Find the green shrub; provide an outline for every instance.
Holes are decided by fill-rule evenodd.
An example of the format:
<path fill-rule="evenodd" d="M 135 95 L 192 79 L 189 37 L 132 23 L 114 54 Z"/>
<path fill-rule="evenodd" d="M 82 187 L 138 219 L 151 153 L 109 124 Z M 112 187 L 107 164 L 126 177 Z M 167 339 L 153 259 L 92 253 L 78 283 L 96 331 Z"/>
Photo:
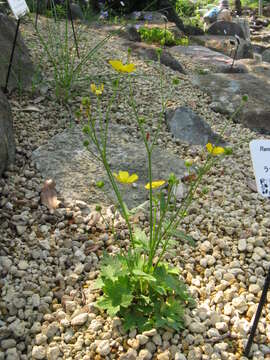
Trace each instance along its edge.
<path fill-rule="evenodd" d="M 170 31 L 166 29 L 156 28 L 150 28 L 142 27 L 137 31 L 140 33 L 141 37 L 142 40 L 148 43 L 157 43 L 157 44 L 170 46 L 175 45 L 188 45 L 188 39 L 186 38 L 176 39 L 173 33 Z"/>
<path fill-rule="evenodd" d="M 119 316 L 123 319 L 124 328 L 128 330 L 135 328 L 142 330 L 153 328 L 171 328 L 178 331 L 184 328 L 183 318 L 185 307 L 195 305 L 180 277 L 179 270 L 171 265 L 165 258 L 167 252 L 177 240 L 185 241 L 194 245 L 194 240 L 180 229 L 181 222 L 185 217 L 203 178 L 216 163 L 221 158 L 227 155 L 226 149 L 209 143 L 206 145 L 207 153 L 205 162 L 199 167 L 192 167 L 190 160 L 185 163 L 190 176 L 189 190 L 179 204 L 175 194 L 181 181 L 173 174 L 168 174 L 165 179 L 153 179 L 152 162 L 152 155 L 159 136 L 167 101 L 170 97 L 174 87 L 179 84 L 179 79 L 173 79 L 171 89 L 169 93 L 164 92 L 165 75 L 160 64 L 160 109 L 155 130 L 148 132 L 147 120 L 139 115 L 138 108 L 134 94 L 134 83 L 135 77 L 132 73 L 137 70 L 135 64 L 124 64 L 119 60 L 109 60 L 110 65 L 118 72 L 118 77 L 112 81 L 112 91 L 109 99 L 104 99 L 106 110 L 102 111 L 104 84 L 91 84 L 91 92 L 98 98 L 94 106 L 98 112 L 92 112 L 91 96 L 83 98 L 77 116 L 79 121 L 84 119 L 88 122 L 83 128 L 83 132 L 87 137 L 84 141 L 84 145 L 94 158 L 102 162 L 117 200 L 117 207 L 126 223 L 130 242 L 128 249 L 122 248 L 120 254 L 104 256 L 99 277 L 94 287 L 102 291 L 102 295 L 96 303 L 99 308 L 106 311 L 110 317 Z M 111 168 L 110 154 L 107 147 L 112 105 L 116 103 L 120 93 L 125 93 L 145 147 L 148 167 L 148 183 L 143 187 L 148 191 L 149 205 L 148 225 L 146 229 L 136 228 L 132 221 L 132 214 L 136 209 L 131 212 L 124 202 L 118 182 L 125 186 L 130 186 L 138 180 L 138 174 L 130 174 L 125 170 L 114 169 L 118 174 Z M 158 48 L 157 53 L 160 59 L 162 50 Z M 104 184 L 99 182 L 102 189 Z"/>
<path fill-rule="evenodd" d="M 190 17 L 195 15 L 196 7 L 195 3 L 194 3 L 189 0 L 176 0 L 175 3 L 175 8 L 179 16 Z"/>

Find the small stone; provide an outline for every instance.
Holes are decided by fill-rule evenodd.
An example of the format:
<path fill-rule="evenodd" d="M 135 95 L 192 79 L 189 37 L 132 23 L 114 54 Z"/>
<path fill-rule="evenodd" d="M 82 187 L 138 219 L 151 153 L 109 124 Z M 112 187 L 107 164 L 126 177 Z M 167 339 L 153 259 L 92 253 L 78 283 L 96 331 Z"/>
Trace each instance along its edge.
<path fill-rule="evenodd" d="M 224 332 L 228 331 L 228 326 L 226 322 L 217 322 L 216 325 L 217 330 L 222 331 L 220 332 Z"/>
<path fill-rule="evenodd" d="M 23 235 L 26 231 L 27 227 L 22 225 L 16 225 L 16 230 L 18 234 L 19 235 Z"/>
<path fill-rule="evenodd" d="M 152 355 L 150 351 L 146 349 L 142 349 L 139 353 L 139 355 L 138 359 L 141 360 L 148 360 L 152 359 Z"/>
<path fill-rule="evenodd" d="M 218 343 L 214 345 L 214 350 L 220 353 L 223 351 L 226 351 L 227 350 L 229 345 L 227 343 L 223 342 L 219 343 Z"/>
<path fill-rule="evenodd" d="M 228 316 L 231 315 L 233 310 L 230 304 L 228 303 L 226 303 L 224 307 L 224 314 Z"/>
<path fill-rule="evenodd" d="M 245 251 L 247 248 L 247 243 L 246 239 L 240 239 L 238 242 L 238 250 L 241 251 Z"/>
<path fill-rule="evenodd" d="M 6 360 L 20 360 L 20 357 L 18 353 L 16 348 L 9 348 L 8 350 L 7 348 L 6 355 Z"/>
<path fill-rule="evenodd" d="M 12 265 L 12 261 L 7 257 L 5 256 L 1 256 L 0 259 L 0 264 L 5 270 L 9 270 Z"/>
<path fill-rule="evenodd" d="M 47 349 L 47 360 L 57 360 L 60 355 L 60 351 L 58 347 L 56 346 L 52 347 L 51 347 Z"/>
<path fill-rule="evenodd" d="M 71 325 L 74 326 L 80 326 L 86 323 L 88 319 L 88 313 L 82 313 L 74 317 L 71 321 Z"/>
<path fill-rule="evenodd" d="M 232 304 L 234 308 L 235 308 L 242 313 L 247 310 L 248 306 L 247 307 L 246 299 L 242 296 L 241 295 L 232 299 Z"/>
<path fill-rule="evenodd" d="M 154 335 L 152 339 L 152 341 L 156 344 L 154 345 L 161 346 L 162 344 L 162 339 L 160 335 L 158 334 L 156 335 Z"/>
<path fill-rule="evenodd" d="M 134 339 L 129 339 L 127 340 L 127 344 L 131 347 L 136 350 L 140 347 L 140 344 L 138 339 L 132 338 Z"/>
<path fill-rule="evenodd" d="M 141 334 L 137 335 L 136 337 L 139 341 L 140 345 L 143 345 L 147 343 L 149 339 L 149 337 L 145 335 Z"/>
<path fill-rule="evenodd" d="M 1 347 L 5 350 L 11 348 L 16 347 L 16 341 L 13 339 L 5 339 L 7 340 L 2 340 L 1 343 Z"/>
<path fill-rule="evenodd" d="M 109 354 L 111 350 L 110 347 L 110 345 L 109 340 L 101 340 L 98 345 L 97 347 L 97 351 L 101 356 L 105 356 Z"/>
<path fill-rule="evenodd" d="M 20 270 L 24 270 L 28 269 L 28 265 L 29 266 L 27 262 L 23 260 L 18 263 L 18 267 Z"/>
<path fill-rule="evenodd" d="M 185 355 L 180 353 L 181 352 L 177 352 L 175 355 L 174 360 L 187 360 Z"/>
<path fill-rule="evenodd" d="M 91 322 L 90 327 L 89 325 L 89 329 L 96 332 L 97 331 L 101 329 L 102 329 L 103 326 L 101 322 L 95 319 L 94 318 Z"/>
<path fill-rule="evenodd" d="M 39 307 L 40 303 L 40 298 L 39 294 L 33 294 L 32 297 L 32 306 L 35 307 Z"/>
<path fill-rule="evenodd" d="M 41 333 L 42 334 L 37 334 L 35 339 L 36 345 L 40 345 L 47 342 L 47 338 L 48 339 L 46 335 Z"/>
<path fill-rule="evenodd" d="M 58 323 L 54 322 L 55 323 L 51 323 L 45 331 L 45 335 L 49 338 L 53 338 L 56 334 L 59 329 L 59 327 Z"/>
<path fill-rule="evenodd" d="M 44 347 L 42 346 L 34 346 L 32 350 L 32 355 L 33 359 L 35 359 L 40 360 L 45 358 L 46 356 L 46 352 Z"/>
<path fill-rule="evenodd" d="M 49 241 L 45 239 L 46 240 L 40 240 L 39 243 L 42 249 L 47 250 L 49 251 L 51 247 L 50 246 Z"/>
<path fill-rule="evenodd" d="M 206 331 L 205 327 L 202 323 L 196 322 L 194 322 L 189 325 L 189 327 L 190 331 L 194 333 L 204 333 Z"/>
<path fill-rule="evenodd" d="M 151 336 L 149 337 L 156 335 L 157 334 L 157 330 L 156 329 L 152 329 L 148 331 L 145 331 L 144 330 L 143 335 L 147 336 Z"/>
<path fill-rule="evenodd" d="M 15 297 L 13 300 L 13 302 L 14 306 L 18 309 L 24 308 L 26 304 L 26 300 L 23 298 Z"/>
<path fill-rule="evenodd" d="M 208 252 L 212 250 L 212 248 L 213 248 L 211 243 L 207 240 L 203 242 L 200 246 L 200 250 L 207 253 Z"/>
<path fill-rule="evenodd" d="M 261 287 L 257 284 L 251 284 L 249 287 L 249 292 L 256 295 L 257 294 L 261 291 Z"/>
<path fill-rule="evenodd" d="M 138 358 L 137 353 L 137 351 L 133 349 L 128 349 L 127 353 L 126 354 L 122 354 L 119 359 L 120 360 L 136 360 Z"/>
<path fill-rule="evenodd" d="M 157 355 L 157 360 L 170 360 L 170 353 L 168 350 L 164 352 Z"/>

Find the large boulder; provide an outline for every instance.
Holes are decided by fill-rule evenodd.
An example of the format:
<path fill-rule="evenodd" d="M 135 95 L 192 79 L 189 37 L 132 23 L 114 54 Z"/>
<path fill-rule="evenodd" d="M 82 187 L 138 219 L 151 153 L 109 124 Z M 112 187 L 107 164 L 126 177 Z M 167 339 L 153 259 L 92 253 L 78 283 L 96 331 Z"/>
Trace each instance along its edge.
<path fill-rule="evenodd" d="M 236 40 L 234 36 L 211 35 L 206 34 L 202 36 L 196 36 L 192 37 L 193 41 L 210 49 L 224 54 L 230 57 L 234 57 L 236 48 Z M 236 59 L 253 58 L 253 48 L 250 42 L 242 39 L 240 39 L 240 43 L 237 49 Z"/>
<path fill-rule="evenodd" d="M 207 33 L 213 35 L 221 35 L 234 36 L 236 35 L 240 37 L 241 38 L 246 40 L 246 36 L 241 26 L 236 23 L 232 22 L 222 21 L 218 21 L 214 23 L 208 28 Z"/>
<path fill-rule="evenodd" d="M 57 189 L 61 196 L 74 200 L 82 200 L 90 204 L 105 203 L 109 204 L 114 197 L 114 193 L 110 185 L 102 164 L 99 162 L 84 148 L 83 143 L 85 137 L 80 126 L 77 126 L 71 129 L 68 129 L 52 138 L 47 144 L 42 146 L 33 152 L 32 158 L 44 178 L 51 178 L 55 181 Z M 107 146 L 107 152 L 112 170 L 118 173 L 119 170 L 125 170 L 131 173 L 137 173 L 139 177 L 135 187 L 119 184 L 125 202 L 130 209 L 137 206 L 148 200 L 148 193 L 143 186 L 148 182 L 147 158 L 143 141 L 135 139 L 131 132 L 131 129 L 126 126 L 114 125 L 112 124 L 109 129 L 109 138 Z M 184 161 L 167 150 L 156 147 L 154 150 L 152 159 L 154 180 L 167 179 L 170 173 L 175 173 L 176 177 L 180 179 L 184 176 L 185 170 Z M 102 190 L 98 189 L 94 184 L 98 181 L 104 181 L 105 185 Z"/>
<path fill-rule="evenodd" d="M 262 54 L 262 60 L 266 62 L 270 62 L 270 48 L 266 49 Z"/>
<path fill-rule="evenodd" d="M 224 74 L 220 73 L 210 74 L 206 76 L 195 76 L 193 79 L 193 85 L 197 85 L 201 89 L 209 94 L 213 100 L 210 106 L 215 111 L 229 115 L 233 113 L 239 106 L 243 95 L 248 95 L 248 101 L 241 113 L 235 120 L 242 122 L 244 126 L 265 134 L 270 134 L 270 64 L 264 63 L 251 66 L 246 60 L 245 66 L 252 72 L 239 74 Z"/>
<path fill-rule="evenodd" d="M 201 145 L 203 146 L 210 142 L 215 144 L 224 145 L 224 141 L 216 134 L 212 131 L 210 126 L 200 116 L 193 112 L 193 110 L 187 107 L 180 107 L 173 111 L 166 111 L 166 121 L 169 129 L 173 136 L 178 139 L 190 145 Z"/>
<path fill-rule="evenodd" d="M 72 20 L 78 19 L 83 20 L 84 16 L 81 8 L 80 5 L 72 3 L 70 5 L 70 12 L 68 12 L 68 17 L 71 21 L 71 16 L 72 18 Z"/>
<path fill-rule="evenodd" d="M 13 132 L 13 123 L 11 111 L 8 101 L 2 91 L 0 89 L 0 176 L 8 165 L 14 161 L 15 157 L 15 144 Z"/>
<path fill-rule="evenodd" d="M 182 54 L 190 57 L 195 60 L 199 63 L 216 68 L 228 65 L 229 67 L 232 63 L 232 58 L 216 51 L 211 50 L 206 47 L 198 45 L 192 45 L 188 46 L 176 46 L 172 47 L 169 51 L 173 54 Z"/>
<path fill-rule="evenodd" d="M 125 43 L 125 45 L 130 47 L 134 53 L 143 59 L 155 61 L 159 61 L 159 58 L 155 47 L 151 45 L 142 43 Z M 185 73 L 185 70 L 181 64 L 169 51 L 165 50 L 163 50 L 160 57 L 160 62 L 164 65 L 171 68 L 172 70 L 177 71 L 181 73 Z"/>
<path fill-rule="evenodd" d="M 17 39 L 12 66 L 12 70 L 9 79 L 8 88 L 10 91 L 17 88 L 23 89 L 28 88 L 32 85 L 32 76 L 34 72 L 34 68 L 30 56 L 29 52 L 19 31 Z M 16 24 L 14 20 L 4 14 L 0 14 L 0 47 L 1 51 L 0 58 L 0 88 L 5 86 L 10 56 L 15 35 L 16 28 Z"/>

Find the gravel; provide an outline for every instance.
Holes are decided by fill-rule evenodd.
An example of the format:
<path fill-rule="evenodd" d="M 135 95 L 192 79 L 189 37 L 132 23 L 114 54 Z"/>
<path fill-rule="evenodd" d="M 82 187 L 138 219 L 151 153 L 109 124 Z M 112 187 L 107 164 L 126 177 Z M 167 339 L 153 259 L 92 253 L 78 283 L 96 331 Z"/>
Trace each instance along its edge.
<path fill-rule="evenodd" d="M 204 360 L 208 359 L 245 360 L 241 355 L 269 266 L 270 256 L 266 250 L 269 246 L 269 203 L 247 186 L 253 175 L 248 147 L 249 141 L 259 136 L 238 124 L 229 123 L 223 137 L 233 146 L 233 155 L 226 158 L 213 169 L 198 189 L 198 193 L 183 223 L 183 229 L 197 240 L 197 246 L 193 248 L 186 244 L 177 247 L 167 254 L 170 262 L 178 267 L 197 304 L 195 309 L 187 309 L 185 314 L 186 328 L 180 333 L 153 329 L 140 334 L 136 332 L 124 333 L 120 318 L 111 319 L 95 307 L 95 301 L 98 295 L 93 289 L 93 283 L 98 274 L 98 265 L 104 249 L 113 254 L 126 245 L 127 232 L 120 217 L 116 227 L 117 240 L 106 226 L 106 221 L 111 220 L 113 214 L 110 208 L 103 206 L 103 218 L 96 212 L 94 204 L 86 204 L 76 199 L 60 198 L 59 208 L 52 212 L 40 203 L 40 194 L 44 181 L 31 162 L 31 152 L 73 123 L 71 114 L 78 108 L 80 100 L 86 90 L 69 102 L 70 110 L 55 101 L 55 96 L 49 84 L 47 91 L 43 86 L 41 93 L 21 94 L 12 94 L 10 98 L 13 114 L 17 148 L 16 163 L 7 170 L 0 182 L 0 220 L 1 228 L 0 267 L 0 360 L 33 359 L 66 360 L 117 359 L 147 359 Z M 216 133 L 221 133 L 226 119 L 221 115 L 216 114 L 209 109 L 210 97 L 190 85 L 190 76 L 196 68 L 196 61 L 179 55 L 179 60 L 188 70 L 188 75 L 181 77 L 181 83 L 170 104 L 172 108 L 182 105 L 187 105 L 204 118 Z M 155 64 L 146 63 L 131 56 L 138 68 L 138 73 L 146 76 L 135 79 L 141 89 L 135 93 L 141 116 L 153 113 L 153 120 L 158 111 L 157 100 L 159 92 L 151 87 L 157 83 L 158 69 Z M 184 159 L 190 159 L 199 165 L 205 160 L 205 152 L 199 147 L 186 145 L 173 140 L 164 124 L 158 143 Z M 269 311 L 270 305 L 266 303 L 265 312 L 259 322 L 258 331 L 251 351 L 253 360 L 262 360 L 269 352 L 268 341 L 270 334 Z M 105 74 L 110 71 L 106 61 L 110 58 L 126 58 L 126 46 L 115 36 L 103 50 L 104 68 Z M 123 95 L 124 107 L 114 109 L 111 121 L 133 126 L 133 136 L 139 136 L 132 116 L 127 117 L 128 108 Z M 31 25 L 25 22 L 21 27 L 34 59 L 41 51 Z M 103 28 L 91 28 L 78 24 L 78 31 L 90 41 L 100 39 L 104 34 Z M 100 66 L 94 61 L 89 68 L 89 74 L 99 73 Z M 39 112 L 20 111 L 29 105 L 38 106 Z M 168 78 L 172 79 L 176 75 L 172 70 L 162 67 Z M 44 71 L 49 76 L 48 64 L 43 63 Z M 142 217 L 141 224 L 147 223 L 147 219 Z M 45 26 L 42 17 L 39 26 Z M 169 91 L 170 83 L 164 86 Z"/>

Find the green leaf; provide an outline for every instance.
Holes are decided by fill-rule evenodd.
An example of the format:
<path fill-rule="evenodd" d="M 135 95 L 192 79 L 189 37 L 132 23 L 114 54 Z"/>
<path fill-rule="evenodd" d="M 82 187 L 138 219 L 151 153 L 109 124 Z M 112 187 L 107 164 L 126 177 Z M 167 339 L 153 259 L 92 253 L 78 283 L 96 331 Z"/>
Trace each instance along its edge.
<path fill-rule="evenodd" d="M 145 273 L 145 272 L 138 269 L 134 269 L 133 272 L 133 274 L 139 277 L 149 281 L 150 282 L 156 282 L 156 278 L 149 274 Z"/>
<path fill-rule="evenodd" d="M 166 205 L 165 196 L 163 192 L 160 192 L 160 215 L 161 217 L 164 212 L 166 208 Z"/>
<path fill-rule="evenodd" d="M 110 316 L 115 316 L 119 312 L 121 307 L 127 308 L 133 301 L 132 288 L 127 277 L 119 277 L 116 282 L 109 279 L 105 279 L 103 290 L 104 294 L 101 299 L 97 302 L 97 306 L 106 310 Z"/>
<path fill-rule="evenodd" d="M 107 279 L 116 280 L 119 276 L 123 276 L 127 274 L 128 273 L 127 269 L 126 258 L 122 257 L 121 255 L 115 256 L 110 256 L 106 255 L 103 259 L 102 261 L 100 274 L 102 278 Z"/>
<path fill-rule="evenodd" d="M 102 309 L 106 310 L 111 317 L 113 317 L 117 315 L 117 314 L 120 310 L 120 305 L 113 305 L 113 304 L 110 298 L 102 296 L 97 302 L 97 306 Z"/>
<path fill-rule="evenodd" d="M 99 278 L 94 282 L 93 290 L 100 289 L 102 289 L 104 285 L 104 283 L 101 277 L 97 277 Z"/>
<path fill-rule="evenodd" d="M 170 235 L 177 237 L 177 238 L 189 243 L 190 245 L 194 247 L 196 244 L 196 243 L 193 237 L 180 230 L 176 229 L 170 233 L 172 234 Z"/>
<path fill-rule="evenodd" d="M 124 329 L 127 331 L 138 328 L 140 332 L 148 330 L 150 330 L 153 326 L 149 321 L 148 317 L 144 315 L 144 313 L 136 311 L 135 312 L 135 308 L 130 311 L 126 311 L 124 314 L 123 319 L 124 320 L 123 325 Z"/>
<path fill-rule="evenodd" d="M 138 228 L 136 228 L 134 232 L 134 238 L 135 246 L 143 248 L 143 249 L 148 251 L 149 249 L 149 239 L 146 234 L 145 232 Z"/>

